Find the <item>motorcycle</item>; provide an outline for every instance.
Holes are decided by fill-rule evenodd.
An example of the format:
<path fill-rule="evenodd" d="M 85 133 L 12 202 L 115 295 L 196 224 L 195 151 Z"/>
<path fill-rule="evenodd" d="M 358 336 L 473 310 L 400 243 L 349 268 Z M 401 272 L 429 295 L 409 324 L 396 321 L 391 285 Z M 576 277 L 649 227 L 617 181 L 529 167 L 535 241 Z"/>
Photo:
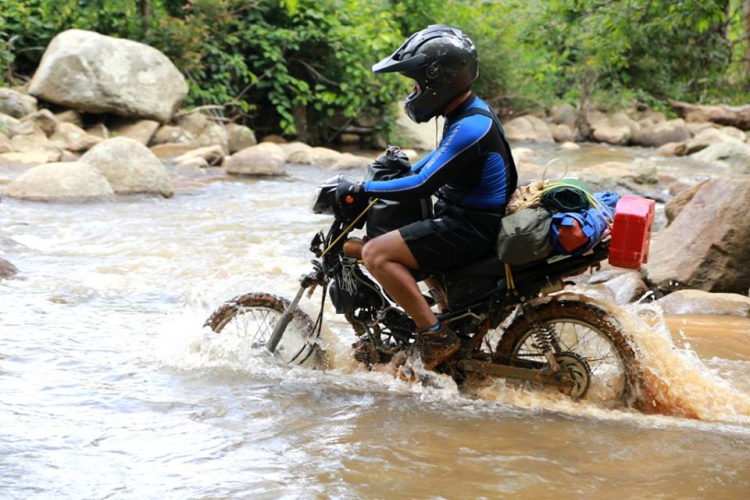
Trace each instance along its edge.
<path fill-rule="evenodd" d="M 562 291 L 567 283 L 564 279 L 596 268 L 608 257 L 609 239 L 605 238 L 588 251 L 578 256 L 556 255 L 521 266 L 507 266 L 494 255 L 448 272 L 428 274 L 441 285 L 444 295 L 433 288 L 424 298 L 432 305 L 446 305 L 436 316 L 459 336 L 462 348 L 435 370 L 450 375 L 460 384 L 501 378 L 535 386 L 555 388 L 574 399 L 588 398 L 607 403 L 631 404 L 637 399 L 640 377 L 634 350 L 617 319 L 603 306 L 583 296 Z M 247 337 L 252 348 L 265 349 L 289 365 L 325 364 L 326 355 L 319 341 L 323 318 L 323 307 L 329 297 L 337 314 L 342 314 L 359 339 L 352 347 L 355 360 L 368 368 L 408 357 L 413 349 L 416 325 L 367 272 L 351 245 L 350 233 L 364 224 L 367 212 L 380 203 L 375 199 L 360 213 L 353 213 L 336 203 L 336 189 L 341 179 L 339 175 L 318 187 L 313 202 L 314 212 L 334 215 L 328 231 L 315 234 L 309 247 L 313 254 L 312 271 L 301 278 L 299 290 L 291 301 L 265 293 L 249 293 L 236 297 L 217 308 L 204 324 L 218 334 L 232 329 Z M 315 321 L 298 307 L 306 291 L 310 296 L 316 288 L 322 289 L 320 313 Z M 297 335 L 284 337 L 291 322 Z M 390 151 L 391 157 L 399 159 L 398 152 Z"/>

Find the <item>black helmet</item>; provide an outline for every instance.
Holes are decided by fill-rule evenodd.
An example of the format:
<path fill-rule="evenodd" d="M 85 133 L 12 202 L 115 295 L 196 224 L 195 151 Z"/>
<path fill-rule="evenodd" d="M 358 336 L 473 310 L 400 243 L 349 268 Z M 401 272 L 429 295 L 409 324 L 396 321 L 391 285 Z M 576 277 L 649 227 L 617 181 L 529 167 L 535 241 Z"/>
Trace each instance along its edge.
<path fill-rule="evenodd" d="M 397 72 L 418 82 L 418 88 L 408 95 L 404 104 L 406 112 L 412 120 L 418 123 L 427 121 L 441 113 L 455 98 L 469 89 L 478 75 L 478 61 L 476 49 L 472 41 L 460 29 L 446 25 L 432 25 L 414 34 L 391 55 L 373 66 L 372 71 L 376 73 Z"/>

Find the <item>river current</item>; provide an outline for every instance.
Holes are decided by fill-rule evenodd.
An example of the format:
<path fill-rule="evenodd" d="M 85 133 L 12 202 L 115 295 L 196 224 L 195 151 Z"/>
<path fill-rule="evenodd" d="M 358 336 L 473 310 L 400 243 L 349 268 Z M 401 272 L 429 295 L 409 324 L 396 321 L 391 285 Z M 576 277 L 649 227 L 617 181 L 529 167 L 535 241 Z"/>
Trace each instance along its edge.
<path fill-rule="evenodd" d="M 0 282 L 0 499 L 103 498 L 273 499 L 278 498 L 621 498 L 750 499 L 750 320 L 693 316 L 663 318 L 658 308 L 647 303 L 617 309 L 670 405 L 692 418 L 610 409 L 495 383 L 478 397 L 464 394 L 442 377 L 435 386 L 409 385 L 385 374 L 362 371 L 346 361 L 346 347 L 354 336 L 328 309 L 325 337 L 334 363 L 330 370 L 289 369 L 251 351 L 238 340 L 218 337 L 200 327 L 212 310 L 223 301 L 246 291 L 267 291 L 291 297 L 301 275 L 309 270 L 309 242 L 315 231 L 328 226 L 328 217 L 311 214 L 306 206 L 314 185 L 332 173 L 312 167 L 295 167 L 291 178 L 267 180 L 229 178 L 216 173 L 183 175 L 173 200 L 136 196 L 98 204 L 45 204 L 4 200 L 0 204 L 0 254 L 21 269 L 20 277 Z"/>

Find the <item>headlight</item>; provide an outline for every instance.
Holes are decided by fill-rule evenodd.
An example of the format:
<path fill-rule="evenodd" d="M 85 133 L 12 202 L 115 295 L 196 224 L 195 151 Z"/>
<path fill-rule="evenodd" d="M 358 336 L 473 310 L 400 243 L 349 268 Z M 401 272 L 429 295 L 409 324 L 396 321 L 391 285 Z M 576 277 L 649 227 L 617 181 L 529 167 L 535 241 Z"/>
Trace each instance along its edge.
<path fill-rule="evenodd" d="M 316 210 L 316 205 L 322 191 L 322 187 L 318 186 L 314 191 L 309 201 L 309 206 L 310 210 L 314 213 L 321 213 L 317 211 Z"/>

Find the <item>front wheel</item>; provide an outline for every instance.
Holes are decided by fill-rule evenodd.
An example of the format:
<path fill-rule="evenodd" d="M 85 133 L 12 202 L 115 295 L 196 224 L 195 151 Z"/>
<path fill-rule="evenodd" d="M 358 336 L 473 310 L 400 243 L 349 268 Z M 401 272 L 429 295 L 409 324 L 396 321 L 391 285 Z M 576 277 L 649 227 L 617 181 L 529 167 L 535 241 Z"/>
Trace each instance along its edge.
<path fill-rule="evenodd" d="M 264 349 L 276 325 L 289 304 L 289 300 L 266 293 L 249 293 L 237 297 L 223 304 L 212 313 L 204 325 L 223 335 L 233 335 L 246 339 L 252 349 L 260 350 Z M 294 313 L 292 319 L 273 355 L 286 364 L 294 366 L 302 365 L 316 367 L 326 367 L 326 355 L 317 342 L 317 338 L 311 318 L 298 308 Z"/>
<path fill-rule="evenodd" d="M 574 381 L 589 372 L 587 386 L 580 394 L 584 399 L 605 405 L 621 403 L 632 404 L 637 396 L 639 367 L 633 351 L 618 321 L 603 308 L 578 296 L 560 296 L 545 299 L 532 305 L 533 315 L 520 314 L 505 331 L 495 350 L 496 361 L 517 366 L 542 368 L 546 366 L 546 359 L 534 336 L 535 323 L 556 333 L 558 344 L 555 348 L 557 357 L 561 357 L 561 368 L 566 370 Z"/>

